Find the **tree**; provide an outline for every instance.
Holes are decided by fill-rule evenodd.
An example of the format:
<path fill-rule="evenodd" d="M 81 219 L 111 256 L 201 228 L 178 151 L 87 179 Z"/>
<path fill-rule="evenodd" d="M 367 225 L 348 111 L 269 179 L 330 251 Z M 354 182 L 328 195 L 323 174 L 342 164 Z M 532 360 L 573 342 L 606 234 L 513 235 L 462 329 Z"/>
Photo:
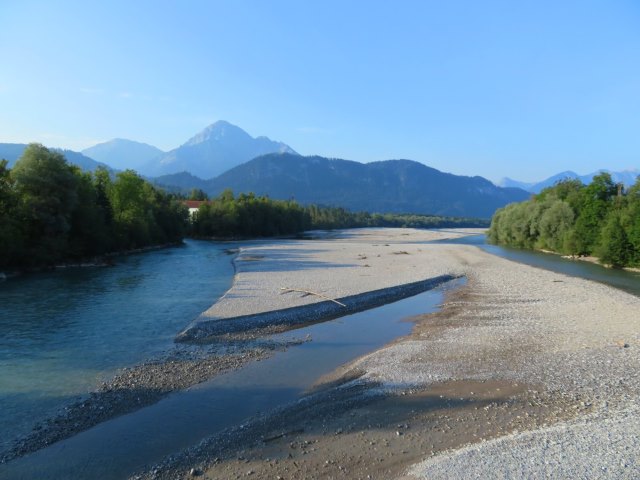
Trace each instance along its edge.
<path fill-rule="evenodd" d="M 601 232 L 600 241 L 597 251 L 599 258 L 602 263 L 616 267 L 623 267 L 629 264 L 632 257 L 632 246 L 622 225 L 620 211 L 614 209 L 610 214 L 604 227 Z"/>
<path fill-rule="evenodd" d="M 11 175 L 15 183 L 16 192 L 20 200 L 20 207 L 25 230 L 26 253 L 31 262 L 38 264 L 51 264 L 65 257 L 68 252 L 67 235 L 71 228 L 71 215 L 77 203 L 77 176 L 60 153 L 51 151 L 39 144 L 30 144 L 12 170 Z"/>
<path fill-rule="evenodd" d="M 23 239 L 21 224 L 18 220 L 18 198 L 15 191 L 14 184 L 7 166 L 8 162 L 4 159 L 0 161 L 0 268 L 8 266 L 12 263 L 17 261 L 22 257 Z"/>
<path fill-rule="evenodd" d="M 557 198 L 545 211 L 540 219 L 540 236 L 545 247 L 558 252 L 563 252 L 565 245 L 565 240 L 573 225 L 575 215 L 568 203 Z"/>
<path fill-rule="evenodd" d="M 117 174 L 116 179 L 109 190 L 109 199 L 112 207 L 114 226 L 117 239 L 116 244 L 119 249 L 129 249 L 138 248 L 150 244 L 148 209 L 144 188 L 145 181 L 134 170 L 126 170 Z"/>
<path fill-rule="evenodd" d="M 610 201 L 617 193 L 617 186 L 612 182 L 610 174 L 605 173 L 594 176 L 592 183 L 585 187 L 582 192 L 579 210 L 575 225 L 575 235 L 577 242 L 577 254 L 591 254 L 597 246 L 599 241 L 601 229 L 610 207 Z"/>
<path fill-rule="evenodd" d="M 202 189 L 198 189 L 194 188 L 190 192 L 188 200 L 200 201 L 204 201 L 208 200 L 208 196 Z"/>
<path fill-rule="evenodd" d="M 80 259 L 99 255 L 109 250 L 111 245 L 111 232 L 106 223 L 106 217 L 107 213 L 101 193 L 98 189 L 91 174 L 87 172 L 82 172 L 79 168 L 74 167 L 77 178 L 77 203 L 71 214 L 71 228 L 69 232 L 69 248 L 68 257 L 76 259 Z"/>

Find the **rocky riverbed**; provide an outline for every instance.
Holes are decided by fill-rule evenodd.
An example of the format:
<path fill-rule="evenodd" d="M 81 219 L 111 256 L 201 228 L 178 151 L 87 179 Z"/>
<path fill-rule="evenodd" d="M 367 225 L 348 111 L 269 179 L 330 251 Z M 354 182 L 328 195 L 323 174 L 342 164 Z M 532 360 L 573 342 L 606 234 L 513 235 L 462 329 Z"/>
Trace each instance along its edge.
<path fill-rule="evenodd" d="M 491 256 L 474 247 L 458 245 L 389 244 L 390 251 L 406 251 L 401 269 L 411 276 L 413 269 L 441 274 L 464 274 L 468 284 L 449 295 L 439 313 L 415 318 L 414 333 L 337 370 L 300 401 L 211 438 L 185 452 L 178 453 L 136 478 L 248 478 L 474 478 L 478 471 L 505 478 L 519 471 L 530 477 L 556 477 L 574 471 L 584 478 L 637 478 L 640 474 L 635 440 L 640 434 L 638 423 L 629 412 L 638 401 L 640 390 L 640 299 L 607 286 L 530 267 Z M 309 271 L 307 281 L 326 292 L 340 287 L 340 270 L 360 256 L 377 259 L 378 243 L 363 244 L 355 234 L 334 249 L 345 256 L 333 272 L 333 282 L 324 284 Z M 601 457 L 615 458 L 604 467 L 594 460 L 566 470 L 565 450 L 556 445 L 570 446 L 573 453 L 597 451 Z M 382 275 L 398 266 L 384 261 L 365 268 Z M 612 426 L 613 438 L 602 434 L 602 426 Z M 518 470 L 519 463 L 526 457 L 527 468 Z"/>
<path fill-rule="evenodd" d="M 463 235 L 469 232 L 370 229 L 338 232 L 330 238 L 320 235 L 313 241 L 291 241 L 242 249 L 237 259 L 237 273 L 232 289 L 195 322 L 229 322 L 235 318 L 307 306 L 337 299 L 444 276 L 467 278 L 465 286 L 450 292 L 438 313 L 414 317 L 414 332 L 327 375 L 299 401 L 251 419 L 189 448 L 138 474 L 134 478 L 444 478 L 511 477 L 564 477 L 571 473 L 583 478 L 640 478 L 637 443 L 640 433 L 635 407 L 640 393 L 640 298 L 597 283 L 529 267 L 492 256 L 473 246 L 423 243 L 430 240 Z M 269 347 L 250 343 L 260 341 L 260 335 L 283 328 L 277 324 L 262 331 L 218 336 L 228 344 L 244 339 L 242 350 L 224 352 L 222 364 L 211 366 L 213 374 L 268 354 Z M 209 354 L 198 357 L 213 346 L 186 347 L 184 364 L 168 357 L 153 367 L 162 369 L 150 377 L 180 377 L 193 368 L 192 360 L 207 371 L 207 355 L 214 363 L 222 360 Z M 135 392 L 138 380 L 127 384 L 128 371 L 122 374 L 126 391 Z M 566 451 L 576 456 L 576 467 L 567 469 Z M 127 393 L 128 405 L 138 401 L 135 393 Z M 104 386 L 104 396 L 120 389 Z M 151 389 L 162 390 L 163 379 Z M 89 411 L 101 410 L 98 402 Z M 87 407 L 78 405 L 78 416 Z"/>

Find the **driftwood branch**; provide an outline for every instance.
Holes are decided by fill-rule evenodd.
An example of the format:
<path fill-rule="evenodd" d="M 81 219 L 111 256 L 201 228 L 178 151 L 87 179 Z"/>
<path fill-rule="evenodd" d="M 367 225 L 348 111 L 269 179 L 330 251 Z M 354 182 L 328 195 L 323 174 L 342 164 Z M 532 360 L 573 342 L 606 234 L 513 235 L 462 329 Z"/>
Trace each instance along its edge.
<path fill-rule="evenodd" d="M 297 292 L 305 294 L 305 296 L 312 295 L 322 298 L 335 303 L 341 306 L 346 308 L 346 305 L 332 298 L 326 296 L 322 294 L 306 290 L 290 288 L 285 287 L 281 287 L 282 292 L 283 294 L 293 292 Z"/>
<path fill-rule="evenodd" d="M 264 443 L 270 442 L 284 437 L 295 434 L 304 433 L 304 428 L 299 429 L 293 430 L 276 435 L 262 439 Z"/>

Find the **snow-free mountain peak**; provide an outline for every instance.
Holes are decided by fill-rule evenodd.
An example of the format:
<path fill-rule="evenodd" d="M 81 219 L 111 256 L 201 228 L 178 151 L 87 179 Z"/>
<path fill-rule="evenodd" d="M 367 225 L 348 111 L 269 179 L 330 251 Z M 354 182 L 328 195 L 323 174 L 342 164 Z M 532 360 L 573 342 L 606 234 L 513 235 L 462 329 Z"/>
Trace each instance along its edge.
<path fill-rule="evenodd" d="M 203 130 L 188 140 L 183 146 L 189 146 L 209 142 L 244 142 L 253 140 L 251 136 L 241 128 L 223 120 L 219 120 L 203 129 Z"/>
<path fill-rule="evenodd" d="M 194 136 L 181 146 L 150 162 L 142 169 L 142 173 L 152 176 L 156 176 L 182 172 L 187 172 L 204 179 L 210 179 L 234 167 L 259 156 L 271 153 L 289 153 L 298 155 L 293 149 L 284 143 L 275 141 L 263 136 L 254 138 L 242 129 L 224 120 L 220 120 L 210 125 Z"/>
<path fill-rule="evenodd" d="M 121 138 L 116 138 L 111 140 L 88 148 L 82 151 L 83 154 L 97 161 L 108 164 L 114 168 L 123 170 L 128 168 L 138 170 L 152 160 L 164 154 L 162 150 L 148 144 Z"/>

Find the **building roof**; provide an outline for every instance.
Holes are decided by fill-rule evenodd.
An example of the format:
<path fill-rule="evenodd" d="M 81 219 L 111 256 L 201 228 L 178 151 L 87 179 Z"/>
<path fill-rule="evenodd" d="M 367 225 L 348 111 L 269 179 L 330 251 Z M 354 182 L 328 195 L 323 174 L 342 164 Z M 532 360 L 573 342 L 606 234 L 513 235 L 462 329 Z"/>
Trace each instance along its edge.
<path fill-rule="evenodd" d="M 191 200 L 184 200 L 183 202 L 189 209 L 196 208 L 194 209 L 199 209 L 202 204 L 207 202 L 203 201 Z"/>

